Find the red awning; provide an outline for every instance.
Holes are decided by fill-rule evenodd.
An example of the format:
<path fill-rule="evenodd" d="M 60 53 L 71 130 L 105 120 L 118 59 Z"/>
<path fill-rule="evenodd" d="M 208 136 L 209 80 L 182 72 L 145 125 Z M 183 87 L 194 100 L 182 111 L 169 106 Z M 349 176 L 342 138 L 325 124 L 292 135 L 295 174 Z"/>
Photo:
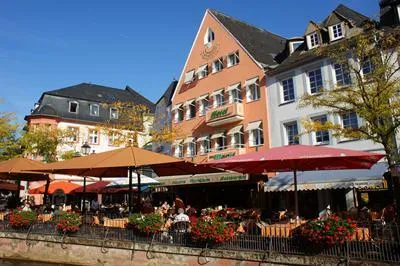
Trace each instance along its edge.
<path fill-rule="evenodd" d="M 103 189 L 111 182 L 108 181 L 100 181 L 93 183 L 86 186 L 86 193 L 102 193 Z M 83 193 L 83 186 L 82 186 L 73 190 L 72 193 Z"/>
<path fill-rule="evenodd" d="M 69 194 L 75 189 L 79 188 L 81 186 L 80 185 L 73 183 L 65 181 L 52 181 L 49 186 L 48 193 L 51 194 L 58 190 L 62 190 L 65 194 Z M 45 185 L 41 186 L 36 188 L 30 189 L 28 191 L 29 194 L 44 194 L 45 192 Z"/>
<path fill-rule="evenodd" d="M 219 160 L 215 160 L 205 163 L 210 166 L 243 173 L 264 173 L 268 172 L 301 171 L 326 170 L 353 169 L 368 169 L 385 156 L 381 154 L 360 151 L 307 145 L 292 145 L 273 148 L 267 151 L 261 151 L 232 157 Z"/>

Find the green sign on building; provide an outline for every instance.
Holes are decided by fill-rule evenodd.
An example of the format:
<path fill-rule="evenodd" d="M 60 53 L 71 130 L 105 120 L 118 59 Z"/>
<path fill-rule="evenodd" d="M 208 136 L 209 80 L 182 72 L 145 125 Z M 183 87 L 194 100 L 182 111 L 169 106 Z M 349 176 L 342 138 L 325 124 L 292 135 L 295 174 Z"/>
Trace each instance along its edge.
<path fill-rule="evenodd" d="M 228 108 L 227 108 L 220 110 L 216 110 L 211 113 L 211 117 L 209 118 L 213 119 L 218 118 L 224 116 L 228 114 Z"/>

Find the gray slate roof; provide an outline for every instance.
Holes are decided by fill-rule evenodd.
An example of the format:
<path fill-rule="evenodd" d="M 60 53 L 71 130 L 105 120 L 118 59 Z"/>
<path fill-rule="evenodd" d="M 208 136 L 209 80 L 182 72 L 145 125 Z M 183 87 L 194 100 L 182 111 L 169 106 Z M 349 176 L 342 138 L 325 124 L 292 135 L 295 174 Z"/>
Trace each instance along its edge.
<path fill-rule="evenodd" d="M 88 83 L 81 83 L 79 84 L 55 90 L 44 92 L 44 94 L 52 95 L 71 98 L 85 100 L 102 103 L 110 103 L 118 101 L 125 102 L 132 102 L 136 104 L 142 104 L 147 106 L 152 110 L 154 110 L 154 104 L 149 100 L 128 86 L 126 86 L 125 90 L 94 84 Z"/>
<path fill-rule="evenodd" d="M 172 103 L 172 97 L 174 93 L 178 82 L 177 80 L 173 80 L 170 84 L 166 90 L 160 98 L 156 103 L 156 106 L 160 100 L 163 99 L 164 99 L 167 106 L 171 105 Z"/>
<path fill-rule="evenodd" d="M 232 34 L 256 60 L 266 66 L 273 66 L 278 64 L 276 57 L 285 47 L 286 43 L 286 39 L 285 38 L 260 28 L 251 25 L 245 22 L 241 21 L 219 12 L 214 10 L 208 9 L 228 30 Z"/>
<path fill-rule="evenodd" d="M 291 54 L 285 59 L 284 59 L 282 63 L 274 69 L 268 72 L 269 75 L 274 75 L 294 68 L 322 58 L 321 56 L 317 56 L 313 51 L 309 51 L 307 48 L 306 41 L 300 46 Z M 371 19 L 353 10 L 342 4 L 339 4 L 333 12 L 337 13 L 340 16 L 349 21 L 356 27 L 360 27 L 367 21 Z M 326 27 L 327 19 L 328 21 L 329 15 L 321 24 L 317 24 L 322 27 Z"/>
<path fill-rule="evenodd" d="M 73 86 L 45 92 L 42 95 L 39 101 L 39 106 L 30 114 L 25 118 L 43 115 L 55 117 L 63 119 L 67 119 L 97 123 L 111 120 L 110 119 L 110 111 L 108 105 L 102 105 L 102 103 L 110 103 L 118 101 L 123 102 L 130 102 L 136 104 L 141 104 L 146 105 L 153 114 L 155 110 L 155 105 L 143 96 L 138 93 L 134 90 L 127 86 L 124 90 L 88 83 L 82 83 Z M 69 112 L 69 101 L 77 101 L 79 105 L 78 113 L 73 113 Z M 91 116 L 89 111 L 91 104 L 99 104 L 99 116 Z"/>

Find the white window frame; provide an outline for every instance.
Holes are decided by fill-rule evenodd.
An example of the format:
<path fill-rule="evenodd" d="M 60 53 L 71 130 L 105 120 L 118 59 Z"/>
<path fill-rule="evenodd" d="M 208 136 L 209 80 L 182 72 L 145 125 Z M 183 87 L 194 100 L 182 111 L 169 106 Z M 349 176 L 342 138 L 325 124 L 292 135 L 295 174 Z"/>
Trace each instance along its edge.
<path fill-rule="evenodd" d="M 209 136 L 205 139 L 197 142 L 200 142 L 200 148 L 199 152 L 201 156 L 202 155 L 209 153 L 211 149 Z"/>
<path fill-rule="evenodd" d="M 119 115 L 118 108 L 114 107 L 111 107 L 110 110 L 110 119 L 118 119 Z M 115 116 L 113 118 L 113 112 L 115 112 Z"/>
<path fill-rule="evenodd" d="M 100 139 L 99 131 L 95 129 L 90 129 L 89 132 L 89 144 L 98 145 L 99 143 L 99 137 Z M 95 133 L 97 134 L 94 134 Z"/>
<path fill-rule="evenodd" d="M 360 127 L 360 123 L 357 113 L 353 112 L 349 112 L 347 113 L 341 114 L 340 117 L 341 126 L 344 128 L 346 128 L 344 124 L 344 120 L 343 116 L 347 114 L 354 113 L 355 113 L 357 125 L 357 129 L 358 128 Z M 353 126 L 352 128 L 354 128 Z"/>
<path fill-rule="evenodd" d="M 339 23 L 334 25 L 333 25 L 329 27 L 329 30 L 330 40 L 333 41 L 344 38 L 345 33 L 344 30 L 344 25 L 343 23 Z M 341 34 L 341 35 L 338 34 L 340 30 Z M 336 35 L 338 36 L 335 36 Z"/>
<path fill-rule="evenodd" d="M 334 73 L 335 83 L 337 87 L 345 87 L 351 85 L 352 81 L 349 68 L 347 65 L 343 64 L 333 64 L 333 69 Z M 341 80 L 345 81 L 347 79 L 345 78 L 346 72 L 349 78 L 349 82 L 347 83 L 341 82 L 343 83 L 339 83 L 338 76 L 341 76 Z M 340 72 L 339 74 L 337 70 L 341 71 Z"/>
<path fill-rule="evenodd" d="M 69 113 L 71 113 L 78 114 L 79 112 L 79 102 L 75 101 L 69 101 L 69 105 L 68 109 Z M 71 109 L 71 104 L 76 104 L 76 112 L 72 112 Z"/>
<path fill-rule="evenodd" d="M 214 95 L 213 98 L 213 104 L 214 108 L 223 106 L 225 103 L 225 99 L 224 90 L 223 90 L 219 93 Z M 217 99 L 220 99 L 220 101 L 217 101 Z"/>
<path fill-rule="evenodd" d="M 189 104 L 188 104 L 185 106 L 186 110 L 185 119 L 188 120 L 196 117 L 196 109 L 195 100 L 191 100 L 193 101 Z M 193 116 L 191 114 L 192 109 L 191 109 L 192 107 L 194 111 Z"/>
<path fill-rule="evenodd" d="M 215 39 L 215 34 L 212 30 L 211 28 L 207 28 L 204 38 L 203 43 L 204 41 L 204 45 L 212 43 Z"/>
<path fill-rule="evenodd" d="M 259 100 L 261 96 L 260 95 L 260 91 L 259 80 L 258 77 L 255 81 L 250 83 L 251 84 L 246 84 L 246 98 L 247 102 L 251 102 Z"/>
<path fill-rule="evenodd" d="M 199 116 L 205 116 L 208 108 L 209 106 L 209 97 L 208 95 L 204 98 L 202 98 L 196 101 L 199 102 Z"/>
<path fill-rule="evenodd" d="M 321 92 L 323 88 L 323 79 L 321 67 L 307 72 L 308 80 L 309 93 L 312 94 L 317 94 Z M 312 90 L 312 83 L 315 83 L 316 88 L 315 86 L 316 91 L 314 93 Z M 319 71 L 320 77 L 322 79 L 318 80 L 317 81 L 318 74 Z M 318 87 L 318 83 L 320 82 L 321 87 L 319 89 Z M 315 81 L 310 80 L 315 77 Z"/>
<path fill-rule="evenodd" d="M 195 76 L 195 70 L 193 69 L 185 73 L 184 79 L 184 83 L 187 84 L 191 83 L 194 80 Z"/>
<path fill-rule="evenodd" d="M 183 106 L 182 102 L 181 104 L 176 104 L 180 107 L 178 107 L 172 110 L 174 118 L 174 123 L 178 123 L 184 120 L 185 119 L 185 115 L 183 107 Z M 180 113 L 182 113 L 181 119 L 179 119 L 180 117 Z"/>
<path fill-rule="evenodd" d="M 300 144 L 299 128 L 298 121 L 296 120 L 292 121 L 290 121 L 283 123 L 283 125 L 285 133 L 285 141 L 284 139 L 285 145 L 293 145 Z M 291 125 L 296 125 L 297 135 L 297 143 L 293 142 L 294 143 L 289 143 L 289 135 L 288 126 L 293 126 Z M 293 136 L 294 142 L 296 138 L 296 135 Z"/>
<path fill-rule="evenodd" d="M 231 134 L 231 147 L 234 148 L 243 148 L 245 147 L 244 140 L 244 134 L 241 130 L 240 132 L 238 132 Z M 236 138 L 238 138 L 239 142 L 237 144 L 236 142 Z"/>
<path fill-rule="evenodd" d="M 222 71 L 224 69 L 223 62 L 223 58 L 222 57 L 218 58 L 219 59 L 213 61 L 212 64 L 212 73 L 216 73 Z M 221 67 L 217 68 L 217 66 L 218 65 Z"/>
<path fill-rule="evenodd" d="M 371 74 L 373 71 L 373 65 L 370 57 L 367 57 L 367 60 L 363 60 L 360 62 L 360 66 L 361 72 L 363 78 L 367 75 Z M 364 65 L 367 64 L 368 64 L 370 71 L 370 72 L 365 73 L 364 70 Z"/>
<path fill-rule="evenodd" d="M 262 141 L 263 139 L 263 131 L 261 128 L 257 128 L 257 129 L 250 130 L 248 131 L 249 137 L 249 147 L 253 147 L 262 146 L 264 141 Z"/>
<path fill-rule="evenodd" d="M 397 14 L 398 22 L 400 22 L 400 4 L 398 5 L 397 6 Z"/>
<path fill-rule="evenodd" d="M 231 67 L 236 65 L 239 64 L 240 60 L 239 55 L 239 51 L 235 51 L 237 52 L 232 53 L 227 56 L 227 67 Z"/>
<path fill-rule="evenodd" d="M 90 116 L 97 116 L 98 118 L 99 114 L 99 110 L 100 112 L 99 107 L 99 105 L 97 104 L 89 104 L 89 112 Z M 97 108 L 97 115 L 95 112 L 93 115 L 94 108 Z"/>
<path fill-rule="evenodd" d="M 295 78 L 291 77 L 289 78 L 288 78 L 280 80 L 279 85 L 280 85 L 281 103 L 286 103 L 293 102 L 296 100 L 296 96 L 295 85 L 294 79 Z M 288 85 L 286 86 L 289 86 L 289 80 L 291 80 L 293 92 L 293 99 L 291 99 L 285 100 L 285 87 L 284 83 L 287 82 Z M 287 94 L 290 95 L 290 93 Z M 289 87 L 288 88 L 289 90 Z"/>
<path fill-rule="evenodd" d="M 312 132 L 313 144 L 315 145 L 319 145 L 330 144 L 331 138 L 329 130 L 322 130 L 320 131 L 314 131 Z M 328 140 L 326 141 L 317 141 L 317 132 L 322 132 L 325 131 L 328 133 Z M 321 114 L 323 115 L 319 115 L 311 117 L 311 120 L 315 122 L 315 121 L 319 121 L 323 119 L 321 118 L 325 118 L 325 123 L 328 122 L 328 116 L 325 114 Z"/>
<path fill-rule="evenodd" d="M 197 72 L 197 76 L 199 80 L 204 78 L 208 76 L 208 66 L 207 64 L 205 65 L 200 66 Z"/>
<path fill-rule="evenodd" d="M 67 137 L 67 142 L 71 142 L 76 143 L 79 141 L 79 127 L 69 126 L 68 125 L 67 129 L 71 135 Z M 73 133 L 70 133 L 71 132 Z"/>
<path fill-rule="evenodd" d="M 187 143 L 186 157 L 195 157 L 196 155 L 196 142 L 194 141 Z"/>
<path fill-rule="evenodd" d="M 239 83 L 232 85 L 228 87 L 229 103 L 240 103 L 242 102 L 241 85 L 242 84 Z M 234 86 L 234 88 L 229 88 L 232 86 Z"/>
<path fill-rule="evenodd" d="M 312 49 L 318 47 L 320 44 L 320 37 L 319 32 L 314 32 L 306 36 L 307 40 L 307 44 L 309 49 Z"/>
<path fill-rule="evenodd" d="M 108 140 L 108 145 L 111 146 L 116 146 L 115 143 L 116 138 L 117 140 L 117 135 L 119 135 L 115 132 L 113 131 L 108 134 L 107 142 Z"/>
<path fill-rule="evenodd" d="M 174 145 L 174 156 L 177 158 L 183 158 L 184 156 L 184 147 L 182 143 L 181 143 Z"/>
<path fill-rule="evenodd" d="M 294 52 L 304 41 L 293 41 L 289 43 L 289 46 L 290 54 Z M 296 48 L 295 45 L 298 45 Z"/>

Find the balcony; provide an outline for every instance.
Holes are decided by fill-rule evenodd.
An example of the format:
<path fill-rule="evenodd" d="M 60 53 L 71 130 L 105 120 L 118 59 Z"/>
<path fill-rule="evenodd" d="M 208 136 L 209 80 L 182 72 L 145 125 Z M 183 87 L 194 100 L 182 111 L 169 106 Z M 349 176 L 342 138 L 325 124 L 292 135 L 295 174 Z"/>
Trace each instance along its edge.
<path fill-rule="evenodd" d="M 226 149 L 218 150 L 214 150 L 208 153 L 207 156 L 208 161 L 215 160 L 223 159 L 225 158 L 232 157 L 238 155 L 244 154 L 246 151 L 246 150 L 242 144 L 241 147 L 233 148 L 235 147 L 229 147 Z"/>
<path fill-rule="evenodd" d="M 217 126 L 243 120 L 244 116 L 243 104 L 238 102 L 236 103 L 231 103 L 216 107 L 217 108 L 211 108 L 206 111 L 206 124 L 209 126 Z"/>

